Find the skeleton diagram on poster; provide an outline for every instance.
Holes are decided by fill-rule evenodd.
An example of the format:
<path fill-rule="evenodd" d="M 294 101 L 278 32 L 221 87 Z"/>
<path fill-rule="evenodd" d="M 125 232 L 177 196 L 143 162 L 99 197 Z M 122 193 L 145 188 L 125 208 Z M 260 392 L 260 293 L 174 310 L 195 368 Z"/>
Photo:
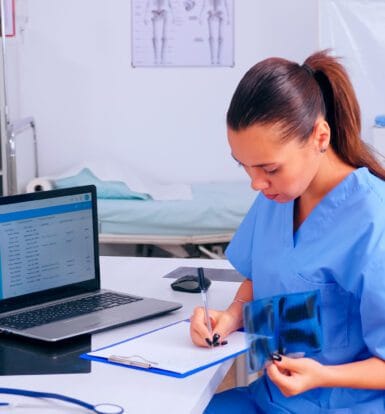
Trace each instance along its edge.
<path fill-rule="evenodd" d="M 234 66 L 234 0 L 132 0 L 132 67 L 185 66 Z"/>

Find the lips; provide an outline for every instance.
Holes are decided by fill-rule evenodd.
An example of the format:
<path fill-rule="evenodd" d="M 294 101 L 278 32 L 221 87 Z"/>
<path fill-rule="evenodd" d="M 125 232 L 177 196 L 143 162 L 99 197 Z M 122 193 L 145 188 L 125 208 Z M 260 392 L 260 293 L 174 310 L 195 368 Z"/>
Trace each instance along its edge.
<path fill-rule="evenodd" d="M 277 194 L 265 194 L 264 192 L 265 197 L 269 199 L 269 200 L 273 200 L 279 195 Z"/>

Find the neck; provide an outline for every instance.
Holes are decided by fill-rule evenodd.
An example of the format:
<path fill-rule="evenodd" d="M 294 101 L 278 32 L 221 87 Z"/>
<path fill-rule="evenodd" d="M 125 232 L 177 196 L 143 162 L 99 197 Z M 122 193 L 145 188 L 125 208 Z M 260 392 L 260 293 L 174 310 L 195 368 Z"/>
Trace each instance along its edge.
<path fill-rule="evenodd" d="M 296 200 L 294 214 L 294 230 L 296 230 L 308 216 L 314 208 L 322 199 L 329 192 L 351 173 L 355 168 L 347 164 L 340 159 L 330 147 L 320 164 L 320 166 L 316 175 L 303 195 Z"/>
<path fill-rule="evenodd" d="M 319 201 L 329 192 L 352 172 L 356 169 L 343 161 L 342 161 L 330 147 L 321 162 L 317 173 L 306 191 L 300 198 L 304 200 L 315 200 Z"/>

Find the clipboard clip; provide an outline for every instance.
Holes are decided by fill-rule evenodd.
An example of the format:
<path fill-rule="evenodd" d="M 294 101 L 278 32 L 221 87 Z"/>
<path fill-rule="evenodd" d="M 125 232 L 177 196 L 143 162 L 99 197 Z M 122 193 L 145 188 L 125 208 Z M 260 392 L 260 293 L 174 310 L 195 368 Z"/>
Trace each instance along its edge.
<path fill-rule="evenodd" d="M 149 369 L 150 368 L 154 365 L 157 365 L 157 362 L 150 361 L 144 358 L 139 355 L 124 356 L 116 355 L 111 355 L 108 357 L 108 361 L 122 364 L 130 366 L 132 366 Z"/>

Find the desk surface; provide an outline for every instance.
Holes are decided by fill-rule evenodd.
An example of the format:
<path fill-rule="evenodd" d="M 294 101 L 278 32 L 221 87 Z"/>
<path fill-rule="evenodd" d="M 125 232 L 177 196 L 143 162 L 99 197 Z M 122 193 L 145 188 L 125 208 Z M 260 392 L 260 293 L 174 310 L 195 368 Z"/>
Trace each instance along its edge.
<path fill-rule="evenodd" d="M 80 374 L 6 376 L 0 377 L 0 386 L 51 392 L 64 394 L 93 404 L 108 402 L 119 404 L 125 408 L 125 413 L 201 413 L 225 375 L 231 364 L 231 360 L 219 365 L 215 366 L 183 379 L 168 377 L 96 362 L 91 362 L 91 372 Z M 173 291 L 170 287 L 171 279 L 161 277 L 179 266 L 201 266 L 215 268 L 230 268 L 229 262 L 220 260 L 140 258 L 123 257 L 100 257 L 102 287 L 144 296 L 150 296 L 183 303 L 183 308 L 175 312 L 145 321 L 99 333 L 92 336 L 92 350 L 150 330 L 163 325 L 189 317 L 195 306 L 201 306 L 201 295 Z M 37 400 L 0 395 L 0 401 L 21 402 L 27 405 L 23 408 L 0 407 L 0 412 L 31 413 L 41 413 L 44 405 L 44 413 L 82 413 L 86 412 L 71 405 L 60 405 Z M 221 309 L 228 305 L 240 283 L 213 281 L 209 293 L 210 307 Z"/>

